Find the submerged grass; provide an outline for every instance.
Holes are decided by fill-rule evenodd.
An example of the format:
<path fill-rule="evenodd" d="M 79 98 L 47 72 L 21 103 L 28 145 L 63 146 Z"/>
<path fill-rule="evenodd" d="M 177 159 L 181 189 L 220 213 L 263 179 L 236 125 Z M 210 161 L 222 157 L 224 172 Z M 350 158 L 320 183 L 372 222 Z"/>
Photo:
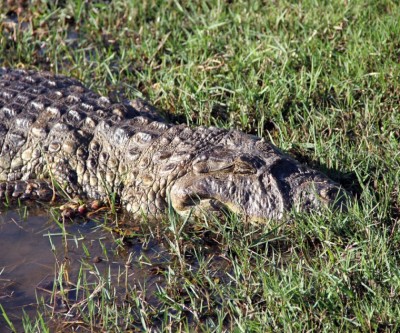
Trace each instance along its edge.
<path fill-rule="evenodd" d="M 400 6 L 396 1 L 384 0 L 374 1 L 250 1 L 109 1 L 19 1 L 20 7 L 0 0 L 0 65 L 44 69 L 77 77 L 95 90 L 118 97 L 144 96 L 173 120 L 195 125 L 214 125 L 238 129 L 265 137 L 303 161 L 324 172 L 345 186 L 356 198 L 347 213 L 340 214 L 327 212 L 321 215 L 294 215 L 286 224 L 250 225 L 234 216 L 227 221 L 213 219 L 193 222 L 180 220 L 173 215 L 158 226 L 143 225 L 143 242 L 151 246 L 153 238 L 163 241 L 171 257 L 167 262 L 155 263 L 143 256 L 138 259 L 144 267 L 152 266 L 160 281 L 157 291 L 149 291 L 146 285 L 130 285 L 126 272 L 121 272 L 121 280 L 113 283 L 83 260 L 81 273 L 75 281 L 67 281 L 60 265 L 56 293 L 68 306 L 67 314 L 53 312 L 43 304 L 36 319 L 24 317 L 23 324 L 26 332 L 46 331 L 55 324 L 59 330 L 104 331 L 146 330 L 151 331 L 254 332 L 277 331 L 399 331 L 400 261 L 399 250 L 400 180 L 400 116 L 399 107 L 400 41 Z M 74 301 L 60 292 L 66 283 L 72 283 L 77 297 Z M 88 274 L 96 277 L 96 282 L 89 282 Z"/>

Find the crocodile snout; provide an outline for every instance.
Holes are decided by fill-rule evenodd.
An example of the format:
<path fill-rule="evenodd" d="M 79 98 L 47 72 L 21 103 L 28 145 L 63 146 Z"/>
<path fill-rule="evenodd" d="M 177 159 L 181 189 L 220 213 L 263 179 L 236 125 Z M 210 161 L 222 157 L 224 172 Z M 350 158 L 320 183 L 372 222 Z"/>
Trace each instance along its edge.
<path fill-rule="evenodd" d="M 299 211 L 308 211 L 324 207 L 332 209 L 347 210 L 347 200 L 349 197 L 349 193 L 339 185 L 326 180 L 324 181 L 312 181 L 303 183 L 296 188 L 293 196 L 294 208 Z"/>

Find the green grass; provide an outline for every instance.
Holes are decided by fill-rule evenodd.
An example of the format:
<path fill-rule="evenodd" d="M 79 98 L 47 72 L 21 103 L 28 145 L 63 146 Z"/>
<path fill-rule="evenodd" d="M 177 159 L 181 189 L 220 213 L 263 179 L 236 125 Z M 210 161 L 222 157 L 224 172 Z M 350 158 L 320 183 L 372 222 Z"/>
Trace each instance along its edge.
<path fill-rule="evenodd" d="M 296 215 L 287 224 L 247 225 L 234 217 L 229 223 L 213 220 L 203 221 L 195 228 L 189 223 L 181 228 L 183 221 L 173 218 L 159 226 L 161 230 L 148 229 L 146 237 L 159 236 L 166 244 L 173 260 L 162 271 L 164 282 L 151 296 L 145 286 L 128 286 L 127 301 L 118 303 L 113 285 L 107 284 L 107 277 L 98 276 L 98 295 L 88 297 L 97 287 L 85 284 L 84 270 L 80 280 L 88 295 L 73 320 L 80 321 L 87 330 L 98 328 L 108 331 L 131 329 L 216 332 L 315 331 L 363 331 L 380 332 L 399 331 L 400 261 L 400 239 L 398 228 L 400 213 L 400 102 L 400 5 L 395 1 L 287 1 L 195 1 L 118 1 L 89 3 L 85 1 L 35 1 L 21 13 L 19 26 L 7 21 L 9 8 L 4 0 L 0 2 L 0 65 L 41 69 L 74 76 L 101 93 L 127 97 L 144 96 L 175 119 L 194 125 L 213 125 L 238 129 L 265 137 L 280 147 L 329 175 L 355 194 L 355 203 L 346 214 Z M 25 318 L 26 329 L 43 331 L 51 311 L 36 318 Z M 218 250 L 211 254 L 204 239 L 205 233 L 218 242 Z M 223 261 L 223 268 L 213 267 L 213 255 Z M 146 301 L 146 296 L 158 298 L 153 305 Z M 57 323 L 69 319 L 54 315 Z"/>

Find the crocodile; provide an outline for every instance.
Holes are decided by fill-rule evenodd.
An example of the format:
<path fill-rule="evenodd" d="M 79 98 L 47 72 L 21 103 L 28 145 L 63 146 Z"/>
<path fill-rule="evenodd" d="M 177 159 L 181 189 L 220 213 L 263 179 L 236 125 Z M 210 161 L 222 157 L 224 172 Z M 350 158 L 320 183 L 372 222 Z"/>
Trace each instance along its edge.
<path fill-rule="evenodd" d="M 141 99 L 118 102 L 93 92 L 76 79 L 50 73 L 6 68 L 0 68 L 0 199 L 12 198 L 42 200 L 50 200 L 56 192 L 61 190 L 72 196 L 105 200 L 112 194 L 116 196 L 124 209 L 136 217 L 163 218 L 171 206 L 179 215 L 216 213 L 224 211 L 233 212 L 255 221 L 280 219 L 292 210 L 302 211 L 317 210 L 321 207 L 343 207 L 347 193 L 342 187 L 321 173 L 295 160 L 264 139 L 236 130 L 168 123 L 149 103 Z"/>

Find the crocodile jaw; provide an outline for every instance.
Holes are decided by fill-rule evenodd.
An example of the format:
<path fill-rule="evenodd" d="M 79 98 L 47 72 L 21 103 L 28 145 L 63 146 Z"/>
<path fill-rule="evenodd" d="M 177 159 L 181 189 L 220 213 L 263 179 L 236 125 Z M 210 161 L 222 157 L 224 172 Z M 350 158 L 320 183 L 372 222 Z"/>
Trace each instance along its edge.
<path fill-rule="evenodd" d="M 279 190 L 280 185 L 277 180 L 270 176 L 263 178 L 249 178 L 228 176 L 226 179 L 207 177 L 194 180 L 190 177 L 184 178 L 175 183 L 171 191 L 171 199 L 173 208 L 181 215 L 193 214 L 199 216 L 218 212 L 225 208 L 235 213 L 244 215 L 251 221 L 265 221 L 273 219 L 280 219 L 292 209 L 299 212 L 317 210 L 326 207 L 344 208 L 346 195 L 345 191 L 334 183 L 325 181 L 305 182 L 293 188 L 289 196 Z"/>

